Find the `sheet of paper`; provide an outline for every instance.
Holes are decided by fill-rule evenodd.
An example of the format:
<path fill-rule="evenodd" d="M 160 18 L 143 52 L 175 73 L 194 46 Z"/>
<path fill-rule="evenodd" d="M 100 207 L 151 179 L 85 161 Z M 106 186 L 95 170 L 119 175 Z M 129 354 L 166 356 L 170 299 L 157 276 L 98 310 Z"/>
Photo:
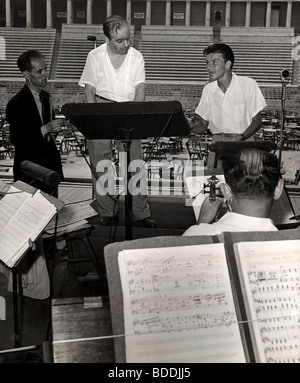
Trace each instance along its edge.
<path fill-rule="evenodd" d="M 85 219 L 92 217 L 98 214 L 90 205 L 88 201 L 78 202 L 66 205 L 62 208 L 58 215 L 58 228 L 60 232 L 66 229 L 70 226 L 74 228 L 77 223 L 80 227 L 84 221 L 86 223 Z M 54 233 L 55 225 L 55 219 L 53 219 L 47 226 L 45 230 L 48 233 Z"/>
<path fill-rule="evenodd" d="M 257 362 L 300 363 L 300 240 L 285 240 L 283 241 L 243 242 L 234 245 L 239 269 L 243 279 L 242 288 L 251 330 L 254 339 Z"/>
<path fill-rule="evenodd" d="M 123 294 L 125 330 L 126 358 L 127 362 L 245 362 L 243 347 L 237 322 L 235 308 L 233 300 L 223 244 L 202 245 L 164 248 L 125 250 L 119 253 L 118 258 Z"/>
<path fill-rule="evenodd" d="M 1 199 L 0 204 L 0 232 L 7 224 L 13 215 L 22 204 L 30 195 L 30 194 L 22 191 L 13 186 L 11 186 L 5 196 Z"/>
<path fill-rule="evenodd" d="M 29 247 L 29 239 L 34 242 L 43 229 L 55 214 L 56 210 L 55 206 L 51 204 L 48 200 L 41 195 L 40 191 L 37 191 L 34 195 L 30 195 L 23 199 L 23 193 L 9 194 L 5 197 L 11 198 L 19 204 L 18 206 L 13 206 L 9 203 L 5 204 L 6 208 L 4 211 L 12 213 L 10 218 L 0 232 L 0 258 L 7 266 L 12 267 L 20 257 Z M 0 203 L 2 208 L 3 199 Z"/>

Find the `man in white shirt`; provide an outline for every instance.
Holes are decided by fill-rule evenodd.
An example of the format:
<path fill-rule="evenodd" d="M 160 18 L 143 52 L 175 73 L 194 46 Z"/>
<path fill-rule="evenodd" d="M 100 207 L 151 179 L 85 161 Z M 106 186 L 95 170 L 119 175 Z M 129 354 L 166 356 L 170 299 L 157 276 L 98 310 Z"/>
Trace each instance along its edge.
<path fill-rule="evenodd" d="M 283 180 L 281 176 L 277 157 L 273 154 L 255 149 L 251 148 L 247 148 L 222 158 L 222 165 L 224 173 L 225 183 L 220 185 L 221 192 L 227 202 L 228 212 L 223 215 L 217 222 L 213 222 L 219 209 L 224 201 L 223 199 L 217 197 L 215 201 L 211 201 L 208 196 L 202 204 L 198 221 L 198 225 L 194 225 L 187 229 L 183 235 L 217 235 L 227 231 L 275 231 L 277 228 L 269 217 L 272 205 L 274 200 L 279 198 L 283 189 Z"/>
<path fill-rule="evenodd" d="M 106 39 L 105 43 L 89 52 L 79 85 L 85 87 L 85 98 L 87 103 L 106 102 L 120 102 L 135 101 L 140 102 L 145 100 L 145 66 L 142 54 L 129 45 L 130 35 L 130 29 L 128 23 L 121 16 L 110 16 L 103 22 L 103 31 Z M 96 171 L 97 165 L 105 159 L 107 165 L 112 157 L 111 140 L 88 140 L 88 148 L 92 170 L 92 178 L 99 212 L 101 216 L 101 224 L 110 225 L 116 221 L 118 196 L 113 191 L 107 190 L 101 181 L 104 171 Z M 156 223 L 151 216 L 147 195 L 146 173 L 141 171 L 139 175 L 140 189 L 145 191 L 132 196 L 132 214 L 133 226 L 156 227 Z M 130 161 L 143 159 L 141 140 L 132 140 L 130 147 Z M 111 165 L 106 173 L 107 178 L 113 179 L 113 169 Z M 123 145 L 120 141 L 116 141 L 118 152 L 125 152 Z"/>
<path fill-rule="evenodd" d="M 232 50 L 227 44 L 215 44 L 204 49 L 204 55 L 206 59 L 206 64 L 209 75 L 209 83 L 204 87 L 200 101 L 195 111 L 200 120 L 191 123 L 191 128 L 194 133 L 202 134 L 209 128 L 212 134 L 212 143 L 218 141 L 236 141 L 253 140 L 254 133 L 258 131 L 261 126 L 261 111 L 266 105 L 265 100 L 255 80 L 251 78 L 243 76 L 238 76 L 232 72 L 234 61 L 234 55 Z M 210 153 L 208 160 L 207 167 L 212 168 L 214 161 L 214 154 Z"/>

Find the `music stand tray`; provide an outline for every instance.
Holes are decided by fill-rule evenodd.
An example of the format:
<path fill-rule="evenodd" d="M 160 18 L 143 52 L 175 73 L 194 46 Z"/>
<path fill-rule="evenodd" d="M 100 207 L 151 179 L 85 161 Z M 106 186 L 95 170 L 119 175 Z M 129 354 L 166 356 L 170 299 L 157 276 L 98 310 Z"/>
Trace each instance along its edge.
<path fill-rule="evenodd" d="M 130 141 L 150 137 L 188 136 L 190 132 L 190 126 L 179 101 L 164 101 L 162 102 L 151 101 L 147 102 L 128 102 L 106 103 L 86 103 L 80 104 L 74 103 L 62 105 L 62 112 L 79 131 L 88 139 L 104 139 L 125 140 L 125 149 L 127 153 L 127 163 L 130 164 Z M 132 239 L 130 213 L 131 215 L 131 197 L 127 191 L 125 198 L 126 239 Z M 128 185 L 130 175 L 127 174 L 126 180 Z"/>

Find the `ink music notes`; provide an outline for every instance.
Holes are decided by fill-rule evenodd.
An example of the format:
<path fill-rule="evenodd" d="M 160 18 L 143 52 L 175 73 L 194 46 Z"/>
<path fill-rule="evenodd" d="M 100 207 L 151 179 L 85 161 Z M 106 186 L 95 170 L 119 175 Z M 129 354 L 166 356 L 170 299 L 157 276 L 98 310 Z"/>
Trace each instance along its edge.
<path fill-rule="evenodd" d="M 244 299 L 247 303 L 246 307 L 247 315 L 252 322 L 251 328 L 253 339 L 256 345 L 257 356 L 261 362 L 279 363 L 283 362 L 300 363 L 300 241 L 295 239 L 288 241 L 246 242 L 235 244 L 237 252 L 237 260 L 243 277 Z"/>
<path fill-rule="evenodd" d="M 125 250 L 119 253 L 118 259 L 123 293 L 125 328 L 126 362 L 245 362 L 245 358 L 234 305 L 227 266 L 224 245 L 216 244 L 162 248 Z"/>

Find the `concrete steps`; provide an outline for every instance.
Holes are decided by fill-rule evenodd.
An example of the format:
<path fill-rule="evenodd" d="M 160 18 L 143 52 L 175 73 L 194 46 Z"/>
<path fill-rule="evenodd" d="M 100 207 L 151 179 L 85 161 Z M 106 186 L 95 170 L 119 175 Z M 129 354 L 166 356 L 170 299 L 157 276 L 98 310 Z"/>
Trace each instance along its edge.
<path fill-rule="evenodd" d="M 0 78 L 8 77 L 17 78 L 21 78 L 23 77 L 16 65 L 17 59 L 22 52 L 31 49 L 35 49 L 40 51 L 45 56 L 45 60 L 49 70 L 50 70 L 51 64 L 56 33 L 56 29 L 36 29 L 14 28 L 0 28 L 0 36 L 3 37 L 5 44 L 5 58 L 0 61 Z"/>

